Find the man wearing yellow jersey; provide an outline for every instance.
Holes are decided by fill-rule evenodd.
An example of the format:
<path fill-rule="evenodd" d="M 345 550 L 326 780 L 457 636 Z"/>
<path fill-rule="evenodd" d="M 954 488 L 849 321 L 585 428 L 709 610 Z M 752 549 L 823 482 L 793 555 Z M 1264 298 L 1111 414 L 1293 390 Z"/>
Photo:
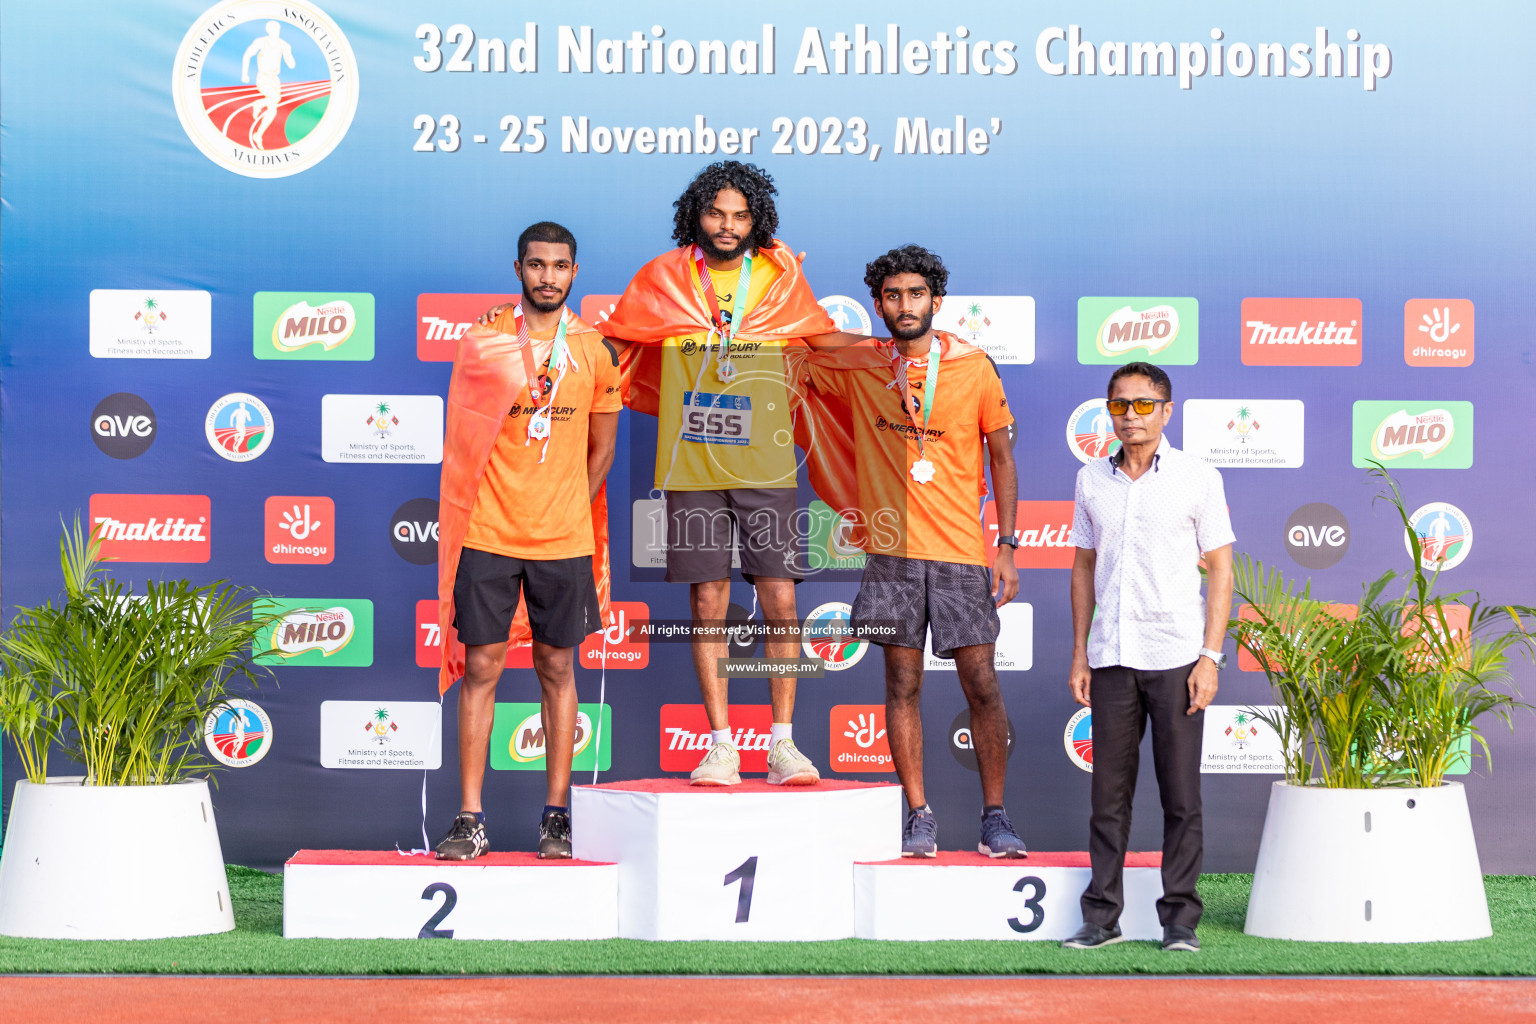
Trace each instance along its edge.
<path fill-rule="evenodd" d="M 678 247 L 641 268 L 600 330 L 617 343 L 644 343 L 626 359 L 631 407 L 636 408 L 634 380 L 653 381 L 658 430 L 655 488 L 665 496 L 667 517 L 667 581 L 689 583 L 693 626 L 692 655 L 712 733 L 712 746 L 690 778 L 694 785 L 722 786 L 739 784 L 740 757 L 729 724 L 727 682 L 717 668 L 728 652 L 724 627 L 729 601 L 732 550 L 739 542 L 742 576 L 754 585 L 766 628 L 765 653 L 770 658 L 796 659 L 800 647 L 794 588 L 799 580 L 796 483 L 797 461 L 783 347 L 834 330 L 805 281 L 793 252 L 773 236 L 778 223 L 771 177 L 755 166 L 728 160 L 705 167 L 675 203 L 673 238 Z M 767 780 L 770 784 L 813 785 L 820 773 L 792 742 L 795 678 L 771 678 L 772 727 Z"/>

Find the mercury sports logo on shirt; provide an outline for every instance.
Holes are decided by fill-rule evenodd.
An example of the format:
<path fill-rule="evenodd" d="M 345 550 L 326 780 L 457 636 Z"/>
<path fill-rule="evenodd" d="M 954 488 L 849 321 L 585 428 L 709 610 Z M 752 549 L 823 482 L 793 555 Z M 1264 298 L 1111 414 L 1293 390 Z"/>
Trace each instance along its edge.
<path fill-rule="evenodd" d="M 297 496 L 275 495 L 267 498 L 264 510 L 264 549 L 267 562 L 278 564 L 329 564 L 334 560 L 335 537 L 335 507 L 332 499 L 324 496 Z"/>
<path fill-rule="evenodd" d="M 1020 543 L 1014 559 L 1018 568 L 1071 568 L 1076 555 L 1070 537 L 1074 513 L 1074 501 L 1021 501 L 1017 503 L 1015 534 Z M 983 538 L 988 551 L 995 549 L 998 535 L 998 526 L 995 501 L 987 501 L 983 511 Z"/>
<path fill-rule="evenodd" d="M 849 296 L 841 295 L 830 295 L 819 299 L 818 304 L 825 310 L 839 331 L 869 335 L 872 330 L 872 320 L 870 314 L 861 302 Z"/>
<path fill-rule="evenodd" d="M 660 707 L 659 770 L 671 772 L 692 772 L 713 744 L 710 726 L 703 704 L 665 704 Z M 771 735 L 772 710 L 770 705 L 733 705 L 728 708 L 732 740 L 741 755 L 741 772 L 766 772 Z"/>
<path fill-rule="evenodd" d="M 1404 306 L 1404 351 L 1406 363 L 1411 366 L 1430 367 L 1465 367 L 1471 365 L 1475 356 L 1474 335 L 1474 303 L 1466 299 L 1409 299 Z"/>
<path fill-rule="evenodd" d="M 1473 539 L 1473 530 L 1469 517 L 1456 506 L 1442 502 L 1432 502 L 1418 508 L 1409 518 L 1409 529 L 1419 538 L 1421 549 L 1421 566 L 1428 572 L 1451 569 L 1462 563 L 1470 552 Z M 1403 542 L 1411 554 L 1411 542 L 1406 530 Z"/>
<path fill-rule="evenodd" d="M 1144 359 L 1162 365 L 1194 365 L 1198 358 L 1198 300 L 1191 298 L 1080 297 L 1078 301 L 1078 361 L 1082 364 L 1120 364 Z"/>
<path fill-rule="evenodd" d="M 1305 453 L 1305 405 L 1299 400 L 1190 399 L 1183 403 L 1183 450 L 1217 467 L 1252 468 L 1295 468 L 1303 465 Z"/>
<path fill-rule="evenodd" d="M 943 298 L 941 309 L 934 316 L 934 327 L 954 334 L 963 340 L 980 348 L 998 365 L 1015 365 L 1032 364 L 1035 359 L 1035 300 L 1030 296 L 982 296 L 948 295 Z"/>
<path fill-rule="evenodd" d="M 854 638 L 851 623 L 851 606 L 844 602 L 828 602 L 813 608 L 802 624 L 802 646 L 805 657 L 823 660 L 827 672 L 837 672 L 851 668 L 861 660 L 870 645 L 868 641 Z"/>
<path fill-rule="evenodd" d="M 580 664 L 584 667 L 598 669 L 642 669 L 649 665 L 649 638 L 644 629 L 649 620 L 649 607 L 644 601 L 611 601 L 609 622 L 605 628 L 586 637 L 579 647 Z"/>
<path fill-rule="evenodd" d="M 490 746 L 490 768 L 497 770 L 518 770 L 543 771 L 546 766 L 545 754 L 547 739 L 539 703 L 496 703 Z M 572 771 L 607 771 L 611 764 L 612 715 L 610 705 L 578 704 Z"/>
<path fill-rule="evenodd" d="M 205 433 L 210 446 L 224 459 L 236 462 L 251 461 L 263 454 L 270 445 L 274 432 L 273 415 L 261 399 L 247 393 L 231 393 L 215 401 L 208 411 L 205 421 Z"/>
<path fill-rule="evenodd" d="M 201 290 L 167 289 L 152 290 L 96 289 L 90 293 L 89 352 L 95 358 L 205 359 L 211 355 L 211 293 Z"/>
<path fill-rule="evenodd" d="M 107 396 L 98 403 L 91 415 L 91 436 L 98 448 L 112 458 L 123 460 L 138 457 L 150 448 L 156 438 L 157 422 L 153 408 L 141 397 L 132 393 L 122 392 Z"/>
<path fill-rule="evenodd" d="M 1070 450 L 1080 462 L 1087 464 L 1118 451 L 1122 444 L 1114 433 L 1113 421 L 1108 412 L 1105 399 L 1100 398 L 1082 402 L 1069 416 L 1066 427 L 1066 439 Z"/>
<path fill-rule="evenodd" d="M 205 11 L 186 33 L 175 57 L 172 86 L 175 108 L 186 134 L 203 154 L 224 169 L 249 177 L 277 178 L 299 173 L 324 159 L 341 142 L 351 123 L 358 103 L 358 65 L 345 35 L 321 8 L 305 0 L 224 0 Z"/>
<path fill-rule="evenodd" d="M 1363 329 L 1362 305 L 1359 299 L 1337 298 L 1244 298 L 1241 307 L 1241 361 L 1246 365 L 1357 366 L 1361 364 Z"/>
<path fill-rule="evenodd" d="M 833 770 L 845 773 L 889 773 L 895 771 L 886 730 L 886 710 L 883 704 L 868 705 L 837 705 L 831 708 L 829 719 L 830 750 L 829 763 Z"/>
<path fill-rule="evenodd" d="M 1371 460 L 1392 464 L 1391 468 L 1466 469 L 1473 465 L 1473 403 L 1464 401 L 1420 402 L 1356 401 L 1353 408 L 1353 465 L 1366 469 Z"/>
<path fill-rule="evenodd" d="M 89 501 L 89 514 L 92 526 L 98 530 L 103 560 L 131 562 L 200 563 L 209 561 L 211 550 L 210 499 L 205 495 L 92 494 Z"/>
<path fill-rule="evenodd" d="M 458 339 L 484 314 L 491 308 L 516 301 L 519 294 L 474 293 L 420 293 L 417 300 L 417 357 L 423 361 L 452 361 L 455 357 Z"/>
<path fill-rule="evenodd" d="M 267 360 L 298 360 L 366 361 L 374 359 L 375 339 L 374 296 L 369 293 L 256 292 L 253 299 L 253 350 L 256 358 Z"/>
<path fill-rule="evenodd" d="M 257 602 L 255 614 L 274 614 L 280 617 L 257 633 L 254 649 L 266 653 L 269 665 L 279 660 L 285 665 L 320 665 L 346 667 L 367 667 L 373 664 L 374 609 L 370 599 L 307 599 L 269 598 Z"/>

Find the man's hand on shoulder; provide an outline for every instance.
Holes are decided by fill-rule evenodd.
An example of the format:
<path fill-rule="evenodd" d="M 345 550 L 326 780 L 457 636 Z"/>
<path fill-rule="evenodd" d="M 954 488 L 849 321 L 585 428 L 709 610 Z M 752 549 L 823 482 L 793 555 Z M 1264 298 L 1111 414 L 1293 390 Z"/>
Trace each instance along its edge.
<path fill-rule="evenodd" d="M 479 326 L 490 326 L 502 313 L 511 308 L 516 303 L 503 303 L 491 308 L 481 315 L 476 322 Z"/>

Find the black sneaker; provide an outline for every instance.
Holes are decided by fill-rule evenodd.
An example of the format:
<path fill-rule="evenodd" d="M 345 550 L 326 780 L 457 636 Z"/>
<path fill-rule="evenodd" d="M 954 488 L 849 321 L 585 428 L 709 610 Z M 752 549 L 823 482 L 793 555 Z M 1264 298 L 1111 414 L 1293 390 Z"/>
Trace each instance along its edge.
<path fill-rule="evenodd" d="M 473 813 L 465 812 L 457 816 L 447 836 L 436 845 L 436 854 L 438 859 L 451 860 L 471 860 L 490 850 L 484 825 Z"/>
<path fill-rule="evenodd" d="M 1198 952 L 1200 948 L 1199 940 L 1193 928 L 1177 925 L 1170 925 L 1165 928 L 1161 948 L 1165 951 L 1177 951 Z"/>
<path fill-rule="evenodd" d="M 1123 941 L 1122 933 L 1118 926 L 1107 929 L 1092 923 L 1085 923 L 1079 930 L 1062 943 L 1063 948 L 1076 949 L 1096 949 Z"/>
<path fill-rule="evenodd" d="M 568 859 L 572 857 L 570 816 L 567 811 L 547 811 L 542 819 L 539 831 L 538 857 L 542 859 Z"/>

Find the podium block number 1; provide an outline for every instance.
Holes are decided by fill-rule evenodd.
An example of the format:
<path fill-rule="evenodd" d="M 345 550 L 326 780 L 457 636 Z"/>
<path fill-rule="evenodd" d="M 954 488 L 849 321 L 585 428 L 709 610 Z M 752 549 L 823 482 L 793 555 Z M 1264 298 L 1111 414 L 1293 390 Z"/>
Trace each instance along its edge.
<path fill-rule="evenodd" d="M 1038 876 L 1027 876 L 1018 880 L 1013 887 L 1013 891 L 1023 893 L 1028 889 L 1033 891 L 1024 901 L 1024 908 L 1032 912 L 1029 921 L 1022 923 L 1018 917 L 1011 917 L 1006 921 L 1011 929 L 1019 933 L 1028 933 L 1040 928 L 1045 916 L 1041 902 L 1046 894 L 1046 885 Z"/>
<path fill-rule="evenodd" d="M 757 863 L 757 855 L 748 858 L 740 865 L 725 875 L 723 885 L 728 886 L 739 881 L 740 885 L 738 896 L 735 923 L 745 923 L 749 921 Z"/>

